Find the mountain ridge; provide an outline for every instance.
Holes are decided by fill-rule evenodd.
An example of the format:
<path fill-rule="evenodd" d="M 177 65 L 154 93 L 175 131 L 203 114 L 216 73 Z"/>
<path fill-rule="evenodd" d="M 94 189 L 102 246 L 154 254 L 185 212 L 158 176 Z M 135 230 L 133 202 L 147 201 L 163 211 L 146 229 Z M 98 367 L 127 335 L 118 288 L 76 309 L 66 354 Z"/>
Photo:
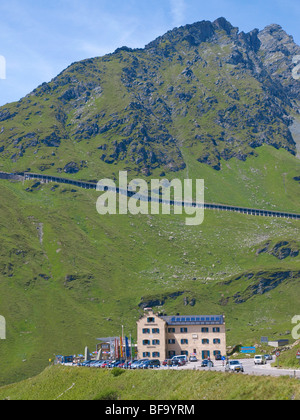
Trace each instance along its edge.
<path fill-rule="evenodd" d="M 187 168 L 182 149 L 193 155 L 196 160 L 221 171 L 221 159 L 228 161 L 234 157 L 243 161 L 264 143 L 283 149 L 296 156 L 296 146 L 289 128 L 293 121 L 293 114 L 298 113 L 299 82 L 292 78 L 292 56 L 300 53 L 300 49 L 279 25 L 270 25 L 261 31 L 255 29 L 248 33 L 240 32 L 223 17 L 213 22 L 204 21 L 176 28 L 146 45 L 144 49 L 119 48 L 113 54 L 74 63 L 48 83 L 44 83 L 18 102 L 0 108 L 0 165 L 23 171 L 35 166 L 36 154 L 43 154 L 44 165 L 39 165 L 45 171 L 54 169 L 60 174 L 69 163 L 74 164 L 79 171 L 91 163 L 99 167 L 99 172 L 110 171 L 109 166 L 117 164 L 149 177 L 156 170 L 167 173 L 177 172 Z M 73 160 L 68 160 L 63 149 L 64 144 L 72 150 Z M 89 158 L 78 159 L 84 148 Z M 56 154 L 65 165 L 58 165 Z M 30 154 L 30 158 L 23 159 L 25 154 Z"/>

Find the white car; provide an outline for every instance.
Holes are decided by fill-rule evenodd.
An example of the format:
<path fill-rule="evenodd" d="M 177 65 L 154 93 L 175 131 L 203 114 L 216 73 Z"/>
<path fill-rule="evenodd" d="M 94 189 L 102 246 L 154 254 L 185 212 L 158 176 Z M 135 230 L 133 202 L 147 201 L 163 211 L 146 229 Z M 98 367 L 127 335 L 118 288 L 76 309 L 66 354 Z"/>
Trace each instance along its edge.
<path fill-rule="evenodd" d="M 243 366 L 239 361 L 235 360 L 232 360 L 228 362 L 225 367 L 225 372 L 244 372 L 244 370 Z"/>
<path fill-rule="evenodd" d="M 254 364 L 257 365 L 263 365 L 267 363 L 266 358 L 265 356 L 261 355 L 256 355 L 254 358 Z"/>

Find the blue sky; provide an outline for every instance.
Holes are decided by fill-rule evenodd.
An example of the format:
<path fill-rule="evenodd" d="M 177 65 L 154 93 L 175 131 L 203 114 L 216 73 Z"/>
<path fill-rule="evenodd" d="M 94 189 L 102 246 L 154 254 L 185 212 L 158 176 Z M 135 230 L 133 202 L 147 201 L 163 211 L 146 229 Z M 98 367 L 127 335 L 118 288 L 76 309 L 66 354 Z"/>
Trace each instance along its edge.
<path fill-rule="evenodd" d="M 235 26 L 246 32 L 256 28 L 261 29 L 272 23 L 279 23 L 300 45 L 300 4 L 299 0 L 192 0 L 44 0 L 0 0 L 0 56 L 4 57 L 6 62 L 6 79 L 1 79 L 1 67 L 0 71 L 0 105 L 18 100 L 42 83 L 49 81 L 73 62 L 112 52 L 118 47 L 126 45 L 133 48 L 143 47 L 151 41 L 174 27 L 203 20 L 214 20 L 221 16 L 225 17 Z"/>

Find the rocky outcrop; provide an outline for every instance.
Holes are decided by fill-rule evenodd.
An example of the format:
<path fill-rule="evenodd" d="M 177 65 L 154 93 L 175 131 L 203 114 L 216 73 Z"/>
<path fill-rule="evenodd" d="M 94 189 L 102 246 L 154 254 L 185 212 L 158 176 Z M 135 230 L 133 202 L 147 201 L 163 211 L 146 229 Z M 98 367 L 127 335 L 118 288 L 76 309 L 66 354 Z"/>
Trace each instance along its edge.
<path fill-rule="evenodd" d="M 223 283 L 219 283 L 219 287 L 228 286 L 235 286 L 235 284 L 240 284 L 240 291 L 236 292 L 231 296 L 224 297 L 218 302 L 224 307 L 232 301 L 237 304 L 242 304 L 257 295 L 262 295 L 275 289 L 282 284 L 290 282 L 300 282 L 300 271 L 292 271 L 287 270 L 281 271 L 277 271 L 270 271 L 250 272 L 244 273 L 241 275 L 233 278 Z"/>
<path fill-rule="evenodd" d="M 182 291 L 177 291 L 179 292 L 172 292 L 172 293 L 161 296 L 151 297 L 142 297 L 139 307 L 143 309 L 148 308 L 152 308 L 164 305 L 168 299 L 176 299 L 180 296 L 181 296 L 186 292 Z"/>
<path fill-rule="evenodd" d="M 281 241 L 272 246 L 269 242 L 268 242 L 264 244 L 257 250 L 256 255 L 259 255 L 263 253 L 267 253 L 274 256 L 279 260 L 283 260 L 289 257 L 294 258 L 298 256 L 299 256 L 300 250 L 300 245 L 293 241 Z"/>

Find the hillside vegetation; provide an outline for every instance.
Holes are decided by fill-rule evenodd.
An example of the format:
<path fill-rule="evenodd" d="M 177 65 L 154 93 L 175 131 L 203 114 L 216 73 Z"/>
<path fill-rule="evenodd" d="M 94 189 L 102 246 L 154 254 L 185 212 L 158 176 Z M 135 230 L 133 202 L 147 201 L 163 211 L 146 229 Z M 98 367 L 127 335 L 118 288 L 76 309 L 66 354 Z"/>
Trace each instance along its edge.
<path fill-rule="evenodd" d="M 94 350 L 97 337 L 121 335 L 121 325 L 125 325 L 125 333 L 136 336 L 136 322 L 146 305 L 167 313 L 196 314 L 225 313 L 228 331 L 228 344 L 258 341 L 261 335 L 276 336 L 292 329 L 291 320 L 298 310 L 299 294 L 299 221 L 263 218 L 223 212 L 206 211 L 203 225 L 193 227 L 185 226 L 185 215 L 155 216 L 100 216 L 96 210 L 96 201 L 99 193 L 54 184 L 38 185 L 34 182 L 14 183 L 2 180 L 0 184 L 1 207 L 0 303 L 1 313 L 7 320 L 7 340 L 1 342 L 0 351 L 1 383 L 13 382 L 40 372 L 55 354 L 67 354 L 82 353 L 86 345 Z"/>
<path fill-rule="evenodd" d="M 121 375 L 115 375 L 111 370 L 105 371 L 97 369 L 51 367 L 42 372 L 39 376 L 17 384 L 0 388 L 0 399 L 21 400 L 134 400 L 164 401 L 177 400 L 183 401 L 196 400 L 300 400 L 300 386 L 298 380 L 282 377 L 278 378 L 237 375 L 212 372 L 178 371 L 123 371 Z"/>

